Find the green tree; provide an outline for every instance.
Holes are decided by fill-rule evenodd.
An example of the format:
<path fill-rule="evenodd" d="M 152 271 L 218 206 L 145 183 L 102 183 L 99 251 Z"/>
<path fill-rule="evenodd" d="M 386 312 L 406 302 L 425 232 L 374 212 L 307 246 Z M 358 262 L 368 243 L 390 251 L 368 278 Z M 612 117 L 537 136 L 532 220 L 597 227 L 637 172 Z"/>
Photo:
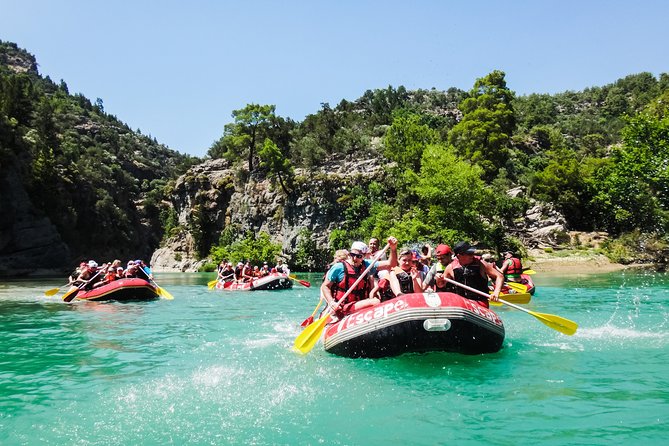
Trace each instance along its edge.
<path fill-rule="evenodd" d="M 416 181 L 410 186 L 419 199 L 420 219 L 432 229 L 433 239 L 441 239 L 458 234 L 464 234 L 473 239 L 485 239 L 486 216 L 490 216 L 490 196 L 485 184 L 481 178 L 481 168 L 470 164 L 457 156 L 452 149 L 437 144 L 427 145 L 423 154 L 422 165 Z"/>
<path fill-rule="evenodd" d="M 281 128 L 282 119 L 275 115 L 275 105 L 268 105 L 248 104 L 245 108 L 232 111 L 234 122 L 225 125 L 223 137 L 210 148 L 208 154 L 213 157 L 225 157 L 234 161 L 246 155 L 248 162 L 248 171 L 253 172 L 256 153 L 260 144 L 268 138 L 272 139 L 273 134 L 272 130 L 276 127 Z"/>
<path fill-rule="evenodd" d="M 484 171 L 485 178 L 489 180 L 495 177 L 497 169 L 504 166 L 509 156 L 510 138 L 515 128 L 515 120 L 512 102 L 514 96 L 512 91 L 507 88 L 505 79 L 505 73 L 500 71 L 494 71 L 485 77 L 478 79 L 470 93 L 470 97 L 464 100 L 460 105 L 464 118 L 449 132 L 449 143 L 453 145 L 462 156 L 481 166 Z"/>
<path fill-rule="evenodd" d="M 314 239 L 312 231 L 306 228 L 304 228 L 299 231 L 297 245 L 294 257 L 293 258 L 293 268 L 304 271 L 311 271 L 314 267 L 320 270 L 324 269 L 330 259 L 329 253 L 326 250 L 320 249 Z"/>
<path fill-rule="evenodd" d="M 666 234 L 669 230 L 669 143 L 669 116 L 667 105 L 659 107 L 655 106 L 648 111 L 630 119 L 623 131 L 623 144 L 612 152 L 613 163 L 607 164 L 597 171 L 595 185 L 599 189 L 592 201 L 599 218 L 606 225 L 608 230 L 614 233 L 628 232 L 636 228 L 646 232 Z"/>
<path fill-rule="evenodd" d="M 437 132 L 431 129 L 426 125 L 421 124 L 420 116 L 414 114 L 406 115 L 400 115 L 396 116 L 388 130 L 385 137 L 384 142 L 385 149 L 384 154 L 387 158 L 398 163 L 402 169 L 408 168 L 417 172 L 420 168 L 421 159 L 425 147 L 429 144 L 436 143 L 439 138 Z"/>
<path fill-rule="evenodd" d="M 282 189 L 286 195 L 289 195 L 289 191 L 286 185 L 286 180 L 290 180 L 292 178 L 294 170 L 290 161 L 273 141 L 266 139 L 258 155 L 261 160 L 260 166 L 268 170 L 268 176 L 270 179 L 278 181 Z"/>

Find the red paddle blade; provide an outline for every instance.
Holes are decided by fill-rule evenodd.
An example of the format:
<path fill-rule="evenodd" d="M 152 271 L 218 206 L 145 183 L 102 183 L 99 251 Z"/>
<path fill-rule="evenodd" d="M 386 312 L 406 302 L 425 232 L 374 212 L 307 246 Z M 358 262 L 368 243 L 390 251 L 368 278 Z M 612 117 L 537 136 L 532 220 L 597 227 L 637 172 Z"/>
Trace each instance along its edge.
<path fill-rule="evenodd" d="M 298 282 L 302 285 L 306 287 L 310 287 L 311 286 L 310 282 L 303 280 L 298 280 Z"/>
<path fill-rule="evenodd" d="M 313 316 L 310 316 L 302 322 L 301 326 L 304 327 L 308 326 L 309 325 L 314 321 Z"/>

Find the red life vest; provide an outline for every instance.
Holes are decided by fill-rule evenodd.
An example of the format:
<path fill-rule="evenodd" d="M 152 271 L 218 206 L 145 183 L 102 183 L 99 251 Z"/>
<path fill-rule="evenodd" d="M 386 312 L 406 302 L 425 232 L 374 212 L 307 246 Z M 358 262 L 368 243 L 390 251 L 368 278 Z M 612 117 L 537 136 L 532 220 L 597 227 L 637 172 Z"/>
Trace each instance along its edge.
<path fill-rule="evenodd" d="M 509 275 L 518 275 L 522 274 L 523 269 L 522 266 L 520 259 L 513 257 L 508 260 L 511 260 L 511 264 L 507 267 L 506 274 Z"/>
<path fill-rule="evenodd" d="M 356 272 L 355 268 L 347 261 L 340 262 L 344 265 L 344 277 L 340 282 L 333 285 L 332 292 L 333 298 L 338 302 L 343 296 L 349 290 L 365 269 L 363 264 L 359 272 Z M 368 280 L 362 279 L 356 286 L 347 297 L 347 302 L 355 302 L 366 298 L 369 292 Z"/>

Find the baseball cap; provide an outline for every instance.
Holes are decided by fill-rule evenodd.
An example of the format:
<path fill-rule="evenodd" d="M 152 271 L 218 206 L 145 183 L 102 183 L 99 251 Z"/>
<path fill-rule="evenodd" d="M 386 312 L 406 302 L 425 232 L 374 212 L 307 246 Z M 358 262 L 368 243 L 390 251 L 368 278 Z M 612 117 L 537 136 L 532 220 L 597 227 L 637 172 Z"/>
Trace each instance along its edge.
<path fill-rule="evenodd" d="M 351 252 L 352 250 L 356 250 L 361 253 L 366 254 L 368 251 L 368 246 L 363 242 L 359 241 L 355 241 L 351 246 Z"/>
<path fill-rule="evenodd" d="M 452 250 L 451 250 L 450 246 L 449 246 L 445 244 L 439 244 L 435 250 L 435 252 L 434 250 L 435 256 L 440 256 L 450 254 L 452 254 Z"/>
<path fill-rule="evenodd" d="M 465 241 L 461 241 L 456 244 L 453 249 L 456 255 L 463 254 L 473 254 L 476 252 L 476 248 L 472 247 L 469 243 Z"/>

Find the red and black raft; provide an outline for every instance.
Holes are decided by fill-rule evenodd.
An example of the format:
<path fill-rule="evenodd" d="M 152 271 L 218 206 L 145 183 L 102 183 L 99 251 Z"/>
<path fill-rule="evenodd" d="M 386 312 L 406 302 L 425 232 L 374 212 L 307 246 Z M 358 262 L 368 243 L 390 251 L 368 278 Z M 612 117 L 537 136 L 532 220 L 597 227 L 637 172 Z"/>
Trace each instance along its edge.
<path fill-rule="evenodd" d="M 146 280 L 139 278 L 125 278 L 116 280 L 104 285 L 88 290 L 82 290 L 77 293 L 75 298 L 79 300 L 96 301 L 110 300 L 123 301 L 151 300 L 159 298 L 157 288 Z"/>
<path fill-rule="evenodd" d="M 235 291 L 245 291 L 268 290 L 288 289 L 293 287 L 293 281 L 286 274 L 276 273 L 271 273 L 269 275 L 255 279 L 250 282 L 239 282 L 241 283 L 229 282 L 223 283 L 217 282 L 215 286 L 216 289 Z"/>
<path fill-rule="evenodd" d="M 402 295 L 373 307 L 363 309 L 349 315 L 327 327 L 324 337 L 325 350 L 334 354 L 347 357 L 367 357 L 372 358 L 396 356 L 404 353 L 441 351 L 468 354 L 494 353 L 502 348 L 505 333 L 503 323 L 496 313 L 477 302 L 452 293 L 416 293 Z"/>

